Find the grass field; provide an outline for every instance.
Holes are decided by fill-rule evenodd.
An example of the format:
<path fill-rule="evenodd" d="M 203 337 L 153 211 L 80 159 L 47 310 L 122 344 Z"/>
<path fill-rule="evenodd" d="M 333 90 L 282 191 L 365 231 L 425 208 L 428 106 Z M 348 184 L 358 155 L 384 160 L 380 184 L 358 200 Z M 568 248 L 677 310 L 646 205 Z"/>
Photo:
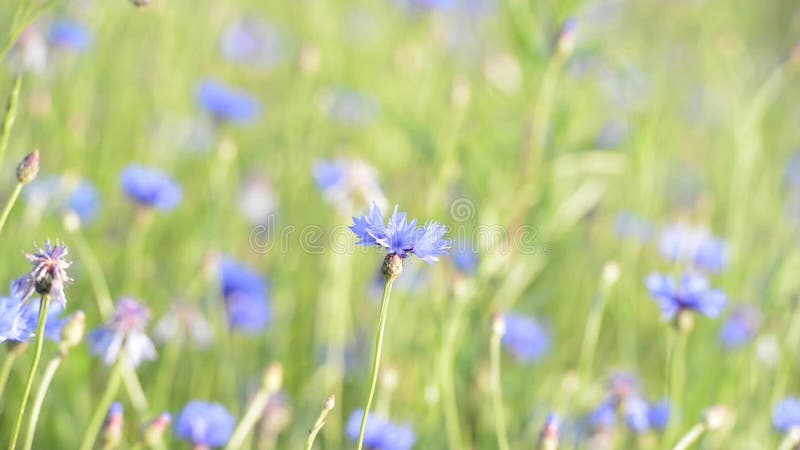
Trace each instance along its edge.
<path fill-rule="evenodd" d="M 374 373 L 376 384 L 363 446 L 372 450 L 447 449 L 791 449 L 800 446 L 800 276 L 800 135 L 800 8 L 792 1 L 702 0 L 652 1 L 394 0 L 339 2 L 303 0 L 292 2 L 153 0 L 5 0 L 0 6 L 0 196 L 0 285 L 0 343 L 0 447 L 45 449 L 301 449 L 355 449 Z M 65 258 L 55 248 L 29 263 L 24 256 L 49 241 L 67 246 Z M 395 205 L 418 220 L 416 231 L 391 214 Z M 378 331 L 383 331 L 379 371 L 373 371 Z M 63 312 L 58 300 L 61 284 L 67 301 Z M 48 304 L 47 329 L 38 311 Z M 380 207 L 384 221 L 366 215 Z M 308 439 L 319 417 L 319 435 Z"/>

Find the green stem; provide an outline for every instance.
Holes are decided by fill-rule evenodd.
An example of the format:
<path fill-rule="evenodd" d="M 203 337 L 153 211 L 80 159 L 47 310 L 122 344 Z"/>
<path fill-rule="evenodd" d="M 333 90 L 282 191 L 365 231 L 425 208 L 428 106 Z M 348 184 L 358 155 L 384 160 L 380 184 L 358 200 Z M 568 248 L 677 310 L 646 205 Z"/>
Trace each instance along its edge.
<path fill-rule="evenodd" d="M 45 326 L 50 300 L 50 295 L 46 294 L 41 297 L 39 308 L 38 322 L 34 355 L 31 367 L 25 385 L 21 405 L 19 409 L 13 434 L 9 446 L 9 450 L 15 450 L 19 435 L 25 411 L 35 375 L 38 368 L 44 342 Z"/>
<path fill-rule="evenodd" d="M 35 395 L 24 443 L 23 450 L 31 450 L 34 439 L 35 432 L 42 406 L 48 390 L 57 370 L 65 355 L 60 352 L 48 363 L 39 387 Z"/>
<path fill-rule="evenodd" d="M 453 376 L 453 369 L 454 349 L 456 342 L 465 299 L 456 298 L 453 314 L 446 327 L 443 345 L 440 355 L 440 387 L 442 395 L 442 404 L 445 424 L 450 450 L 461 450 L 465 448 L 462 443 L 457 401 L 455 395 L 455 390 Z"/>
<path fill-rule="evenodd" d="M 102 319 L 105 320 L 110 317 L 114 309 L 113 302 L 108 285 L 101 266 L 95 254 L 92 250 L 81 230 L 77 229 L 73 234 L 73 242 L 77 250 L 78 255 L 85 269 L 95 294 L 94 296 Z"/>
<path fill-rule="evenodd" d="M 366 402 L 360 427 L 357 449 L 362 450 L 368 415 L 373 399 L 377 382 L 381 355 L 387 314 L 388 310 L 390 296 L 393 280 L 388 278 L 385 283 L 380 310 L 380 314 L 373 358 L 373 362 L 369 394 Z"/>
<path fill-rule="evenodd" d="M 706 425 L 703 423 L 698 423 L 687 432 L 678 442 L 673 448 L 673 450 L 685 450 L 689 448 L 693 443 L 697 441 L 700 437 L 706 430 Z"/>
<path fill-rule="evenodd" d="M 609 292 L 607 289 L 601 289 L 597 294 L 589 313 L 586 324 L 583 343 L 581 349 L 579 367 L 580 383 L 587 383 L 590 378 L 595 354 L 604 312 Z"/>
<path fill-rule="evenodd" d="M 504 406 L 502 395 L 501 379 L 500 356 L 502 333 L 493 333 L 490 346 L 491 380 L 491 387 L 493 406 L 493 410 L 498 446 L 498 450 L 510 450 L 506 426 Z"/>
<path fill-rule="evenodd" d="M 9 215 L 11 210 L 16 202 L 19 196 L 24 185 L 23 183 L 18 182 L 15 187 L 11 195 L 7 201 L 0 215 L 0 234 L 1 234 Z"/>
<path fill-rule="evenodd" d="M 688 339 L 688 332 L 678 330 L 675 343 L 670 354 L 668 393 L 673 410 L 675 413 L 671 416 L 675 419 L 670 421 L 673 429 L 680 429 L 684 413 L 683 409 L 683 391 L 685 380 L 686 347 Z"/>
<path fill-rule="evenodd" d="M 237 450 L 243 447 L 245 441 L 259 419 L 263 414 L 266 406 L 273 393 L 262 388 L 251 401 L 249 406 L 244 416 L 237 426 L 224 450 Z"/>
<path fill-rule="evenodd" d="M 117 361 L 111 371 L 108 383 L 94 412 L 86 429 L 80 449 L 81 450 L 92 450 L 98 434 L 99 433 L 109 409 L 119 389 L 122 378 L 122 363 L 126 357 L 123 351 L 119 356 Z"/>
<path fill-rule="evenodd" d="M 11 131 L 16 118 L 17 106 L 22 83 L 22 75 L 18 74 L 15 78 L 11 93 L 8 98 L 5 116 L 0 131 L 0 167 L 2 167 L 2 163 L 9 143 Z"/>
<path fill-rule="evenodd" d="M 325 405 L 321 411 L 314 426 L 310 432 L 305 445 L 304 450 L 312 450 L 315 439 L 320 430 L 322 429 L 325 424 L 325 420 L 332 407 L 332 403 L 326 401 Z"/>
<path fill-rule="evenodd" d="M 0 369 L 0 399 L 2 399 L 3 393 L 15 361 L 18 355 L 16 352 L 9 352 L 6 356 Z"/>

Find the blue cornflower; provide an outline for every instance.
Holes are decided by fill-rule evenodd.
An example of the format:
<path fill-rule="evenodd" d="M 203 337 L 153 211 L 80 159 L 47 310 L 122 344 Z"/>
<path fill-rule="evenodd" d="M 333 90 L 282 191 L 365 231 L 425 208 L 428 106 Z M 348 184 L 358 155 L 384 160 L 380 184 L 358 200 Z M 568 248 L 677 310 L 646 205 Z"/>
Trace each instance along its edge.
<path fill-rule="evenodd" d="M 24 303 L 13 297 L 0 298 L 0 342 L 8 341 L 27 342 L 35 336 L 38 323 L 39 304 L 34 302 Z M 49 308 L 47 320 L 45 326 L 45 336 L 56 343 L 61 341 L 61 330 L 68 321 L 70 317 L 58 318 L 63 312 L 63 307 L 57 302 Z"/>
<path fill-rule="evenodd" d="M 364 438 L 364 446 L 370 450 L 410 450 L 413 446 L 416 440 L 415 434 L 412 428 L 408 425 L 398 425 L 388 420 L 373 413 L 369 413 L 367 417 L 367 421 Z M 363 417 L 363 410 L 360 409 L 353 412 L 348 421 L 346 429 L 347 435 L 354 441 L 358 440 L 361 422 Z"/>
<path fill-rule="evenodd" d="M 761 317 L 759 311 L 753 307 L 741 306 L 734 309 L 720 330 L 718 335 L 720 343 L 726 348 L 731 349 L 739 348 L 750 342 L 758 330 L 761 321 Z"/>
<path fill-rule="evenodd" d="M 223 258 L 220 265 L 220 275 L 222 291 L 224 297 L 229 324 L 232 328 L 251 333 L 262 331 L 269 323 L 272 315 L 269 300 L 269 284 L 267 280 L 251 269 L 229 258 Z"/>
<path fill-rule="evenodd" d="M 599 407 L 589 414 L 588 420 L 590 428 L 594 430 L 606 430 L 614 428 L 616 424 L 617 416 L 616 406 L 611 402 L 604 402 Z"/>
<path fill-rule="evenodd" d="M 668 425 L 671 414 L 671 407 L 668 400 L 665 399 L 658 402 L 650 404 L 648 411 L 648 418 L 651 428 L 657 430 L 664 430 Z"/>
<path fill-rule="evenodd" d="M 369 164 L 361 160 L 353 159 L 338 158 L 330 160 L 320 160 L 315 163 L 313 169 L 313 175 L 318 188 L 327 202 L 334 206 L 344 214 L 351 214 L 356 204 L 366 204 L 372 198 L 379 206 L 387 203 L 379 183 L 377 171 Z"/>
<path fill-rule="evenodd" d="M 669 403 L 665 401 L 653 404 L 648 403 L 646 400 L 639 396 L 635 396 L 627 400 L 625 407 L 626 411 L 626 421 L 629 427 L 637 434 L 643 434 L 653 430 L 663 430 L 666 426 L 668 422 L 670 413 Z"/>
<path fill-rule="evenodd" d="M 451 242 L 442 238 L 448 229 L 435 220 L 417 228 L 417 219 L 408 221 L 405 212 L 399 212 L 396 205 L 394 212 L 385 226 L 382 214 L 376 203 L 373 204 L 367 215 L 357 218 L 353 218 L 354 223 L 350 228 L 359 239 L 358 244 L 364 246 L 379 246 L 386 249 L 388 255 L 396 255 L 400 258 L 405 258 L 413 254 L 424 261 L 431 264 L 439 260 L 439 256 L 445 255 Z"/>
<path fill-rule="evenodd" d="M 255 121 L 259 116 L 261 111 L 261 107 L 260 103 L 246 92 L 230 88 L 220 82 L 213 80 L 202 81 L 197 90 L 197 98 L 199 102 L 209 113 L 214 119 L 220 122 L 237 123 L 245 123 Z"/>
<path fill-rule="evenodd" d="M 76 22 L 64 19 L 55 21 L 51 24 L 48 37 L 49 42 L 55 47 L 66 49 L 79 53 L 88 49 L 92 43 L 92 39 L 91 34 L 86 27 Z"/>
<path fill-rule="evenodd" d="M 682 311 L 696 311 L 711 318 L 719 317 L 727 302 L 726 296 L 722 291 L 711 289 L 708 280 L 700 274 L 693 272 L 685 272 L 681 278 L 679 287 L 673 277 L 656 273 L 649 276 L 645 282 L 653 298 L 658 302 L 665 320 L 672 320 Z"/>
<path fill-rule="evenodd" d="M 224 446 L 230 438 L 235 426 L 235 419 L 221 404 L 197 401 L 190 401 L 180 414 L 175 425 L 175 433 L 178 438 L 192 442 L 196 446 L 203 446 L 211 448 Z"/>
<path fill-rule="evenodd" d="M 24 192 L 25 199 L 32 207 L 38 210 L 48 209 L 61 214 L 71 211 L 77 214 L 82 224 L 89 224 L 94 220 L 100 207 L 99 193 L 94 184 L 87 180 L 81 179 L 75 176 L 66 175 L 60 176 L 52 176 L 35 180 Z"/>
<path fill-rule="evenodd" d="M 24 255 L 32 266 L 31 271 L 16 279 L 11 286 L 11 292 L 12 296 L 23 302 L 32 296 L 35 292 L 41 295 L 50 295 L 52 299 L 56 300 L 62 307 L 66 305 L 66 298 L 64 292 L 65 285 L 74 281 L 67 275 L 66 270 L 70 267 L 71 263 L 65 260 L 68 250 L 66 246 L 58 242 L 54 245 L 47 241 L 44 248 L 38 247 L 36 252 Z"/>
<path fill-rule="evenodd" d="M 150 319 L 150 312 L 143 304 L 133 298 L 122 298 L 117 302 L 114 313 L 108 323 L 96 329 L 89 334 L 88 340 L 93 354 L 101 357 L 104 363 L 108 365 L 113 364 L 124 350 L 124 354 L 134 366 L 138 366 L 142 361 L 156 359 L 157 355 L 155 348 L 151 340 L 145 333 L 145 329 Z"/>
<path fill-rule="evenodd" d="M 142 205 L 165 211 L 173 210 L 181 202 L 183 195 L 181 187 L 165 173 L 158 169 L 137 164 L 131 164 L 122 171 L 122 189 L 134 201 Z"/>
<path fill-rule="evenodd" d="M 248 65 L 263 69 L 270 68 L 282 60 L 284 56 L 284 45 L 278 29 L 271 23 L 264 20 L 253 18 L 245 18 L 226 27 L 221 38 L 221 51 L 228 60 L 234 63 Z"/>
<path fill-rule="evenodd" d="M 535 318 L 511 313 L 505 313 L 503 317 L 505 325 L 505 332 L 502 338 L 502 343 L 506 348 L 510 352 L 521 362 L 532 362 L 540 359 L 548 352 L 551 342 L 550 334 L 546 327 Z"/>
<path fill-rule="evenodd" d="M 465 275 L 471 275 L 477 270 L 479 262 L 479 255 L 476 249 L 471 246 L 469 242 L 459 242 L 455 247 L 452 257 L 454 265 L 459 272 Z"/>
<path fill-rule="evenodd" d="M 669 226 L 662 231 L 658 245 L 661 253 L 667 260 L 689 263 L 700 269 L 704 269 L 714 272 L 720 272 L 727 266 L 729 257 L 728 247 L 724 241 L 702 229 L 691 227 L 685 224 L 678 223 Z"/>
<path fill-rule="evenodd" d="M 787 397 L 778 404 L 774 409 L 772 417 L 773 425 L 779 430 L 784 433 L 788 433 L 790 430 L 800 428 L 800 399 L 793 397 Z"/>

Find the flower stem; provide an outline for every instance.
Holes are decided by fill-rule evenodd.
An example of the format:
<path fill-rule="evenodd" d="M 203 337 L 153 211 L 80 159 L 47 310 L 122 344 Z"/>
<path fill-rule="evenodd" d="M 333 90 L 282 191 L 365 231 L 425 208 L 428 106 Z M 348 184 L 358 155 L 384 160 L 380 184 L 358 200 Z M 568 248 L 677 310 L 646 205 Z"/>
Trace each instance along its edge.
<path fill-rule="evenodd" d="M 87 273 L 90 282 L 95 293 L 94 297 L 96 301 L 102 320 L 108 319 L 113 312 L 114 308 L 113 303 L 108 284 L 103 273 L 102 267 L 87 241 L 85 237 L 80 229 L 76 229 L 73 233 L 74 243 L 81 261 Z"/>
<path fill-rule="evenodd" d="M 263 414 L 269 400 L 274 393 L 262 388 L 252 399 L 244 416 L 237 426 L 224 450 L 237 450 L 243 447 L 248 435 L 256 424 L 258 420 Z"/>
<path fill-rule="evenodd" d="M 101 429 L 105 417 L 119 389 L 122 378 L 122 372 L 123 362 L 126 357 L 125 352 L 121 352 L 116 363 L 112 368 L 108 382 L 99 402 L 91 418 L 84 435 L 80 450 L 91 450 Z"/>
<path fill-rule="evenodd" d="M 493 333 L 490 345 L 490 366 L 491 389 L 493 405 L 493 410 L 498 446 L 498 450 L 509 450 L 510 448 L 507 433 L 503 399 L 502 397 L 500 356 L 502 333 Z"/>
<path fill-rule="evenodd" d="M 1 234 L 11 210 L 16 202 L 21 192 L 23 185 L 23 183 L 18 182 L 15 187 L 11 195 L 7 201 L 0 215 L 0 232 Z"/>
<path fill-rule="evenodd" d="M 322 429 L 325 424 L 325 420 L 328 414 L 333 408 L 333 395 L 327 399 L 314 426 L 310 432 L 305 445 L 304 450 L 312 450 L 315 439 L 320 430 Z"/>
<path fill-rule="evenodd" d="M 683 413 L 683 391 L 685 380 L 686 347 L 688 339 L 688 332 L 678 330 L 677 334 L 670 356 L 668 386 L 668 394 L 671 404 L 675 411 L 674 420 L 670 421 L 673 429 L 680 429 L 682 423 Z"/>
<path fill-rule="evenodd" d="M 23 394 L 21 405 L 19 409 L 13 434 L 9 446 L 9 450 L 15 450 L 28 400 L 31 390 L 36 371 L 37 371 L 41 355 L 44 341 L 44 332 L 50 300 L 50 295 L 46 294 L 41 297 L 39 308 L 38 322 L 34 355 L 31 367 L 26 382 Z"/>
<path fill-rule="evenodd" d="M 368 415 L 373 399 L 377 382 L 386 320 L 393 281 L 391 278 L 386 280 L 384 287 L 383 296 L 380 309 L 380 313 L 373 357 L 373 362 L 369 394 L 366 402 L 360 427 L 357 449 L 362 450 Z"/>
<path fill-rule="evenodd" d="M 9 352 L 6 356 L 0 369 L 0 399 L 2 398 L 4 391 L 6 385 L 15 361 L 18 355 L 16 352 Z"/>
<path fill-rule="evenodd" d="M 9 143 L 11 131 L 16 118 L 17 105 L 23 77 L 21 73 L 14 78 L 14 82 L 11 93 L 8 98 L 6 108 L 6 113 L 0 131 L 0 166 L 1 166 Z M 4 55 L 5 51 L 1 54 Z"/>
<path fill-rule="evenodd" d="M 50 385 L 61 362 L 63 361 L 65 354 L 60 352 L 48 363 L 38 389 L 35 395 L 24 443 L 23 450 L 31 450 L 38 420 L 46 395 Z"/>
<path fill-rule="evenodd" d="M 582 344 L 579 363 L 579 378 L 581 383 L 588 383 L 591 377 L 591 373 L 604 312 L 609 294 L 609 289 L 604 289 L 600 288 L 597 293 L 594 301 L 590 309 L 585 328 L 583 344 Z"/>
<path fill-rule="evenodd" d="M 466 299 L 462 298 L 456 293 L 453 313 L 446 326 L 443 345 L 440 354 L 439 368 L 440 386 L 442 397 L 442 403 L 445 426 L 450 450 L 463 450 L 463 446 L 453 377 L 453 364 L 456 341 Z"/>
<path fill-rule="evenodd" d="M 673 450 L 685 450 L 691 446 L 706 430 L 706 425 L 703 423 L 698 423 L 687 432 L 678 442 L 673 448 Z"/>

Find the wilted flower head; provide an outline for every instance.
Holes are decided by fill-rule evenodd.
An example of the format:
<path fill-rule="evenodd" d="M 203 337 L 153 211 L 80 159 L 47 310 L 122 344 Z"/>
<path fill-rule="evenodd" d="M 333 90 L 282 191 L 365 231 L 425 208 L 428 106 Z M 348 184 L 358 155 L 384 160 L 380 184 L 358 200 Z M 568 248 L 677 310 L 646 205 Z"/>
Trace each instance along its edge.
<path fill-rule="evenodd" d="M 155 448 L 162 446 L 163 438 L 167 429 L 172 421 L 171 413 L 165 412 L 160 414 L 157 418 L 149 422 L 145 427 L 142 434 L 143 441 L 148 447 Z"/>
<path fill-rule="evenodd" d="M 261 106 L 259 102 L 247 93 L 243 91 L 232 89 L 218 81 L 211 80 L 201 82 L 197 90 L 197 95 L 198 101 L 214 119 L 220 122 L 237 123 L 246 123 L 254 121 L 259 117 L 261 110 Z"/>
<path fill-rule="evenodd" d="M 265 20 L 254 18 L 245 18 L 226 27 L 222 34 L 221 41 L 221 49 L 224 56 L 232 62 L 252 66 L 263 69 L 270 68 L 282 60 L 284 56 L 284 44 L 279 32 L 275 25 Z"/>
<path fill-rule="evenodd" d="M 212 344 L 213 338 L 212 326 L 195 304 L 182 301 L 176 301 L 171 306 L 169 310 L 157 323 L 154 328 L 154 335 L 159 342 L 168 342 L 176 339 L 187 338 L 198 347 L 203 348 L 207 348 Z"/>
<path fill-rule="evenodd" d="M 180 414 L 175 425 L 175 435 L 179 438 L 200 446 L 205 446 L 211 448 L 220 447 L 226 444 L 230 438 L 235 426 L 235 419 L 221 404 L 197 401 L 193 401 L 188 403 Z"/>
<path fill-rule="evenodd" d="M 131 164 L 122 171 L 122 188 L 129 198 L 142 205 L 160 210 L 167 211 L 174 209 L 181 201 L 183 197 L 182 189 L 176 182 L 165 173 L 158 169 L 137 164 Z"/>
<path fill-rule="evenodd" d="M 800 428 L 800 399 L 793 397 L 787 397 L 780 402 L 775 408 L 773 412 L 772 419 L 774 427 L 783 433 L 787 433 L 793 429 Z"/>
<path fill-rule="evenodd" d="M 103 434 L 104 448 L 116 448 L 119 444 L 122 438 L 123 426 L 123 406 L 118 402 L 114 402 L 110 407 L 103 430 Z"/>
<path fill-rule="evenodd" d="M 48 39 L 51 45 L 57 49 L 61 49 L 79 53 L 86 51 L 92 45 L 92 37 L 90 31 L 84 26 L 76 22 L 66 19 L 60 19 L 52 22 L 48 35 Z"/>
<path fill-rule="evenodd" d="M 502 343 L 508 351 L 514 355 L 521 362 L 530 362 L 538 360 L 545 356 L 549 349 L 551 341 L 550 334 L 546 327 L 539 322 L 536 318 L 511 313 L 507 313 L 502 315 L 505 327 L 505 331 L 502 337 Z"/>
<path fill-rule="evenodd" d="M 50 176 L 35 180 L 26 189 L 23 194 L 33 214 L 40 214 L 44 210 L 49 210 L 59 214 L 73 212 L 78 215 L 81 224 L 91 223 L 97 215 L 100 205 L 99 194 L 94 184 L 89 181 L 70 174 L 59 176 Z"/>
<path fill-rule="evenodd" d="M 11 286 L 11 295 L 23 302 L 32 296 L 35 292 L 41 295 L 49 295 L 64 307 L 67 301 L 64 292 L 65 285 L 74 281 L 65 273 L 72 263 L 65 261 L 68 251 L 67 247 L 57 241 L 54 246 L 48 241 L 43 248 L 38 248 L 35 253 L 25 254 L 26 258 L 32 265 L 32 270 L 14 281 Z"/>
<path fill-rule="evenodd" d="M 674 320 L 680 311 L 695 311 L 712 318 L 718 317 L 727 303 L 726 295 L 721 291 L 711 289 L 708 280 L 700 274 L 693 272 L 685 272 L 681 278 L 679 286 L 673 277 L 655 273 L 646 278 L 646 285 L 652 296 L 659 304 L 664 320 Z"/>
<path fill-rule="evenodd" d="M 560 421 L 558 415 L 554 413 L 550 413 L 547 417 L 539 436 L 539 448 L 542 450 L 557 450 L 559 444 L 560 426 Z"/>
<path fill-rule="evenodd" d="M 113 364 L 124 350 L 124 354 L 134 366 L 138 366 L 142 361 L 156 359 L 157 355 L 153 343 L 145 333 L 145 329 L 150 319 L 150 312 L 143 304 L 132 298 L 122 298 L 117 302 L 115 310 L 109 322 L 91 332 L 88 337 L 91 348 L 91 352 L 95 355 L 100 356 L 105 364 L 109 365 Z"/>
<path fill-rule="evenodd" d="M 413 219 L 409 223 L 405 212 L 399 212 L 397 206 L 388 222 L 384 226 L 382 213 L 376 203 L 373 204 L 367 215 L 353 218 L 354 223 L 350 228 L 359 239 L 358 245 L 367 246 L 379 246 L 386 249 L 388 255 L 395 255 L 401 258 L 405 258 L 413 254 L 424 261 L 431 264 L 439 260 L 439 256 L 445 255 L 451 242 L 442 238 L 446 232 L 446 227 L 435 221 L 431 221 L 417 228 L 417 220 Z"/>
<path fill-rule="evenodd" d="M 676 223 L 663 230 L 659 239 L 659 250 L 665 258 L 671 261 L 678 261 L 692 264 L 698 268 L 716 272 L 723 270 L 728 265 L 728 248 L 724 241 L 711 234 L 705 229 L 695 228 L 682 223 Z"/>
<path fill-rule="evenodd" d="M 719 332 L 719 341 L 725 348 L 732 349 L 742 347 L 752 340 L 758 330 L 761 320 L 761 316 L 759 312 L 756 308 L 747 306 L 740 306 L 733 310 L 722 327 Z"/>
<path fill-rule="evenodd" d="M 372 198 L 381 208 L 388 203 L 380 186 L 377 171 L 370 164 L 358 159 L 351 159 L 340 158 L 331 160 L 318 160 L 313 167 L 313 173 L 317 186 L 327 201 L 343 214 L 350 214 L 357 205 L 367 204 Z"/>
<path fill-rule="evenodd" d="M 370 450 L 410 450 L 413 446 L 416 440 L 415 434 L 412 428 L 408 425 L 402 425 L 396 424 L 374 413 L 368 413 L 367 418 L 366 427 L 364 437 L 364 447 Z M 353 441 L 357 441 L 359 436 L 361 422 L 363 417 L 363 410 L 360 409 L 353 412 L 348 421 L 346 429 L 347 434 Z"/>
<path fill-rule="evenodd" d="M 269 285 L 267 280 L 251 269 L 229 258 L 224 258 L 220 265 L 220 276 L 223 294 L 229 323 L 232 328 L 251 333 L 260 332 L 267 326 L 271 318 L 271 310 L 269 302 Z"/>

